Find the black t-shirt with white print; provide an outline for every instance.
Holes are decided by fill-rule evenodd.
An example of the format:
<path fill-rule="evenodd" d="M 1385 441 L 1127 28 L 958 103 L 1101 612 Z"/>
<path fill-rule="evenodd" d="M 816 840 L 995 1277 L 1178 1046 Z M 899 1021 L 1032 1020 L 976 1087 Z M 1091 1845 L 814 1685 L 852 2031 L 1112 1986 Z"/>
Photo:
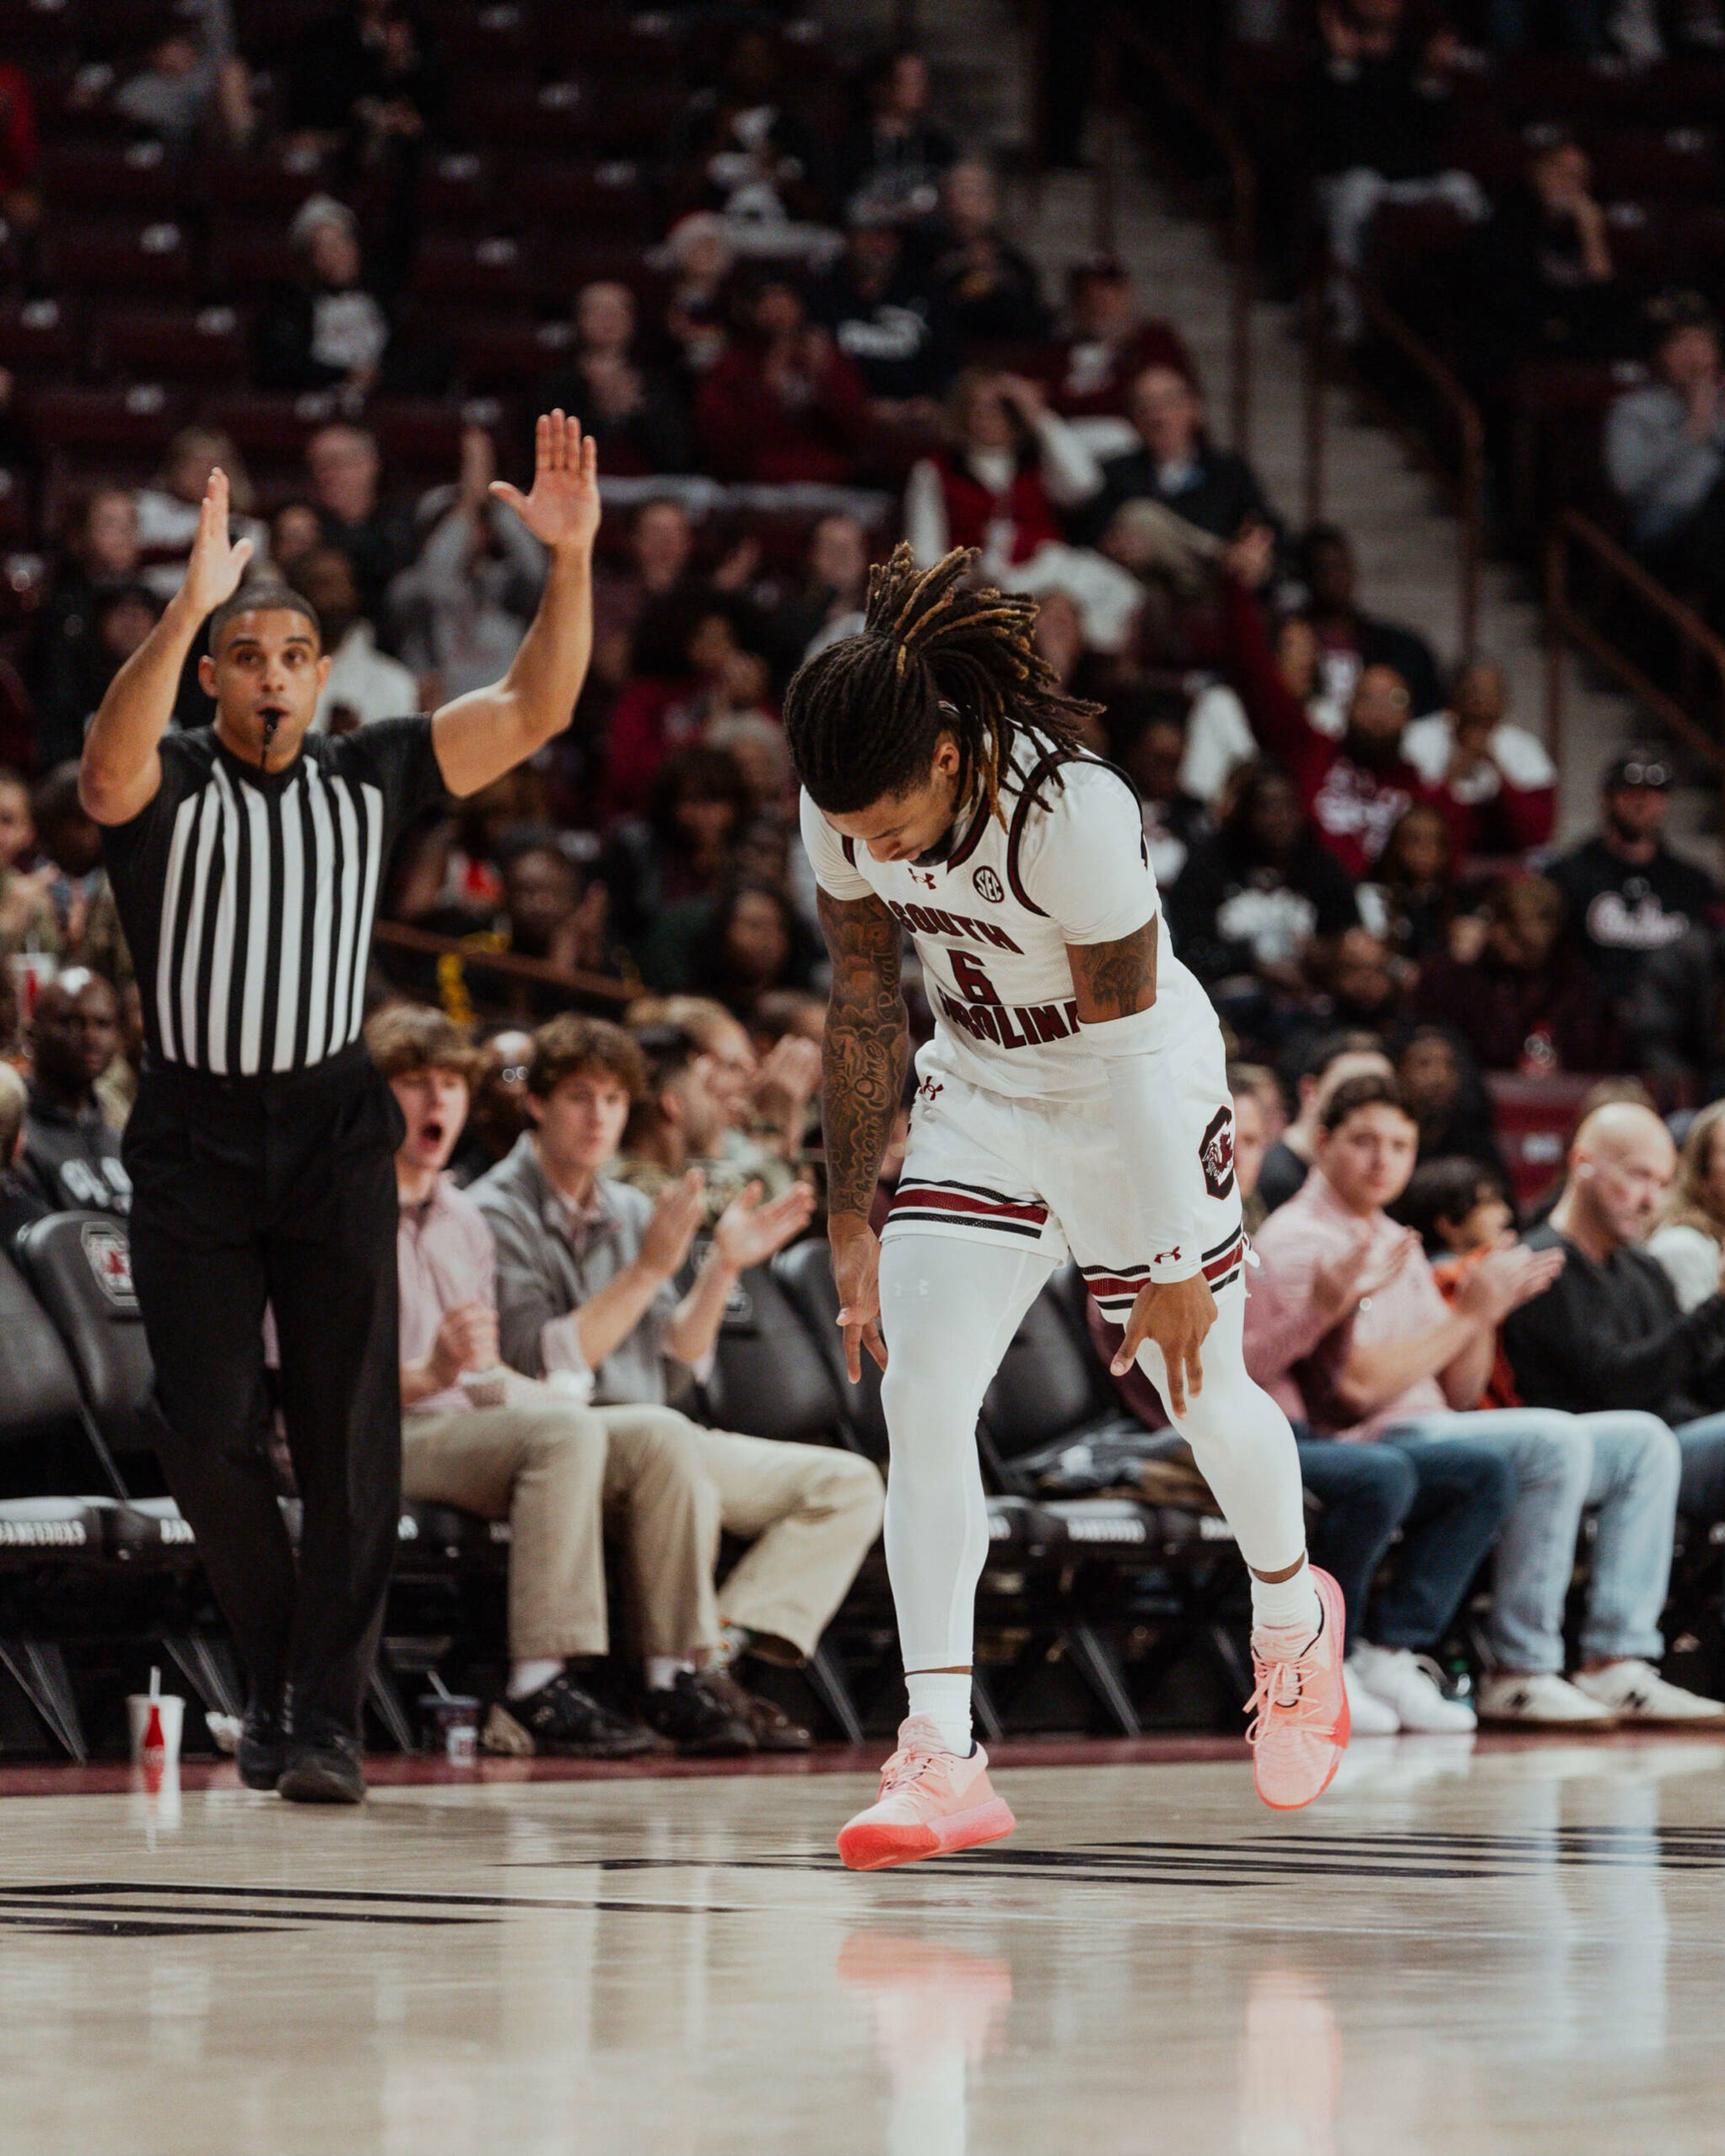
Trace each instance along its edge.
<path fill-rule="evenodd" d="M 358 1040 L 372 924 L 391 853 L 406 824 L 447 797 L 426 717 L 381 721 L 339 738 L 308 736 L 292 764 L 265 773 L 219 744 L 213 727 L 168 735 L 161 744 L 162 787 L 136 818 L 104 831 L 104 849 L 118 910 L 136 963 L 148 1053 L 153 1062 L 228 1076 L 263 1076 L 307 1070 Z"/>

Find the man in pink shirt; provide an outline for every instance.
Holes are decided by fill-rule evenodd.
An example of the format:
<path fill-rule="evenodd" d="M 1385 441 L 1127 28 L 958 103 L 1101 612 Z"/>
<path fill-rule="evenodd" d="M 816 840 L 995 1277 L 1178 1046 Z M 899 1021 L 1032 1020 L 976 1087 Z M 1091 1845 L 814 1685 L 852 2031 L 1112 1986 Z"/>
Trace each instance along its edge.
<path fill-rule="evenodd" d="M 1519 1492 L 1498 1539 L 1479 1713 L 1483 1719 L 1540 1725 L 1612 1726 L 1614 1715 L 1564 1675 L 1563 1612 L 1583 1506 L 1600 1506 L 1584 1644 L 1590 1661 L 1660 1654 L 1657 1621 L 1665 1597 L 1679 1466 L 1676 1439 L 1653 1415 L 1622 1412 L 1577 1415 L 1524 1407 L 1478 1409 L 1504 1317 L 1545 1292 L 1562 1266 L 1562 1253 L 1509 1244 L 1485 1254 L 1446 1304 L 1418 1240 L 1388 1217 L 1414 1171 L 1418 1132 L 1392 1080 L 1366 1077 L 1341 1086 L 1322 1115 L 1312 1176 L 1266 1224 L 1257 1245 L 1262 1270 L 1247 1309 L 1246 1361 L 1261 1383 L 1298 1390 L 1313 1426 L 1342 1440 L 1392 1443 L 1425 1479 L 1446 1471 L 1458 1443 L 1484 1444 L 1511 1459 Z M 1406 1684 L 1414 1654 L 1439 1640 L 1468 1584 L 1471 1567 L 1443 1576 L 1442 1553 L 1409 1536 L 1377 1622 L 1382 1644 L 1355 1647 L 1356 1674 L 1375 1692 Z M 1316 1288 L 1339 1266 L 1358 1257 L 1365 1289 L 1339 1312 Z M 1408 1638 L 1410 1608 L 1425 1610 L 1426 1638 Z"/>
<path fill-rule="evenodd" d="M 619 1525 L 638 1598 L 644 1651 L 694 1655 L 710 1645 L 714 1535 L 695 1464 L 673 1431 L 647 1418 L 606 1417 L 583 1404 L 584 1386 L 565 1372 L 546 1382 L 507 1369 L 499 1357 L 493 1235 L 478 1207 L 444 1172 L 466 1117 L 477 1057 L 451 1022 L 437 1010 L 396 1005 L 378 1012 L 366 1027 L 367 1046 L 395 1094 L 408 1126 L 396 1155 L 404 1497 L 452 1505 L 510 1524 L 508 1685 L 487 1718 L 482 1740 L 491 1751 L 617 1758 L 666 1749 L 665 1737 L 614 1712 L 593 1695 L 585 1666 L 609 1651 L 603 1529 Z M 775 1705 L 698 1672 L 684 1721 L 668 1733 L 686 1753 L 708 1754 L 805 1748 L 810 1740 Z"/>

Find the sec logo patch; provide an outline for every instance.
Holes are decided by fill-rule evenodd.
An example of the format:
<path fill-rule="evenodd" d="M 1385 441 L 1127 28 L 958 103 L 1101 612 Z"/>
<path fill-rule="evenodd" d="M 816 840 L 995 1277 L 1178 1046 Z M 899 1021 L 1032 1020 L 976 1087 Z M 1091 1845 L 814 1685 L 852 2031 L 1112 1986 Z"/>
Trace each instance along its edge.
<path fill-rule="evenodd" d="M 1004 889 L 998 877 L 990 867 L 982 866 L 974 871 L 973 884 L 978 893 L 985 901 L 997 903 L 1004 898 Z"/>

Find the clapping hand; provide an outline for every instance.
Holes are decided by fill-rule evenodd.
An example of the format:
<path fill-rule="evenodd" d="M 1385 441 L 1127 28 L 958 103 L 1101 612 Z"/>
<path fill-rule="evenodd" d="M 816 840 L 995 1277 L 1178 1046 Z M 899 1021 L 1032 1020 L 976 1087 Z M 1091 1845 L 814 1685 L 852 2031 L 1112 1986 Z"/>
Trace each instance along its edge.
<path fill-rule="evenodd" d="M 725 1208 L 714 1230 L 714 1250 L 720 1262 L 729 1270 L 739 1274 L 765 1262 L 807 1227 L 815 1208 L 815 1193 L 801 1181 L 776 1200 L 762 1204 L 762 1185 L 753 1181 Z"/>

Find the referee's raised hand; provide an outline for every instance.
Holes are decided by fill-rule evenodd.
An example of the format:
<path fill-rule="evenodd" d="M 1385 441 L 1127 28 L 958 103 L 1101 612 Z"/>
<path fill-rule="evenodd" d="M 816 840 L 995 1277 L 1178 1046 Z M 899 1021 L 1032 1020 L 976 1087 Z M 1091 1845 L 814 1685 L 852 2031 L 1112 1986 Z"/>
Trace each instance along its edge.
<path fill-rule="evenodd" d="M 492 480 L 488 492 L 514 509 L 537 540 L 553 550 L 568 546 L 591 547 L 601 517 L 594 438 L 583 435 L 578 420 L 557 409 L 538 417 L 535 434 L 535 469 L 531 491 L 526 495 L 506 481 Z"/>
<path fill-rule="evenodd" d="M 182 589 L 188 610 L 194 610 L 200 621 L 233 596 L 254 553 L 253 540 L 246 538 L 230 543 L 230 480 L 219 465 L 212 470 L 200 510 L 198 526 Z"/>

